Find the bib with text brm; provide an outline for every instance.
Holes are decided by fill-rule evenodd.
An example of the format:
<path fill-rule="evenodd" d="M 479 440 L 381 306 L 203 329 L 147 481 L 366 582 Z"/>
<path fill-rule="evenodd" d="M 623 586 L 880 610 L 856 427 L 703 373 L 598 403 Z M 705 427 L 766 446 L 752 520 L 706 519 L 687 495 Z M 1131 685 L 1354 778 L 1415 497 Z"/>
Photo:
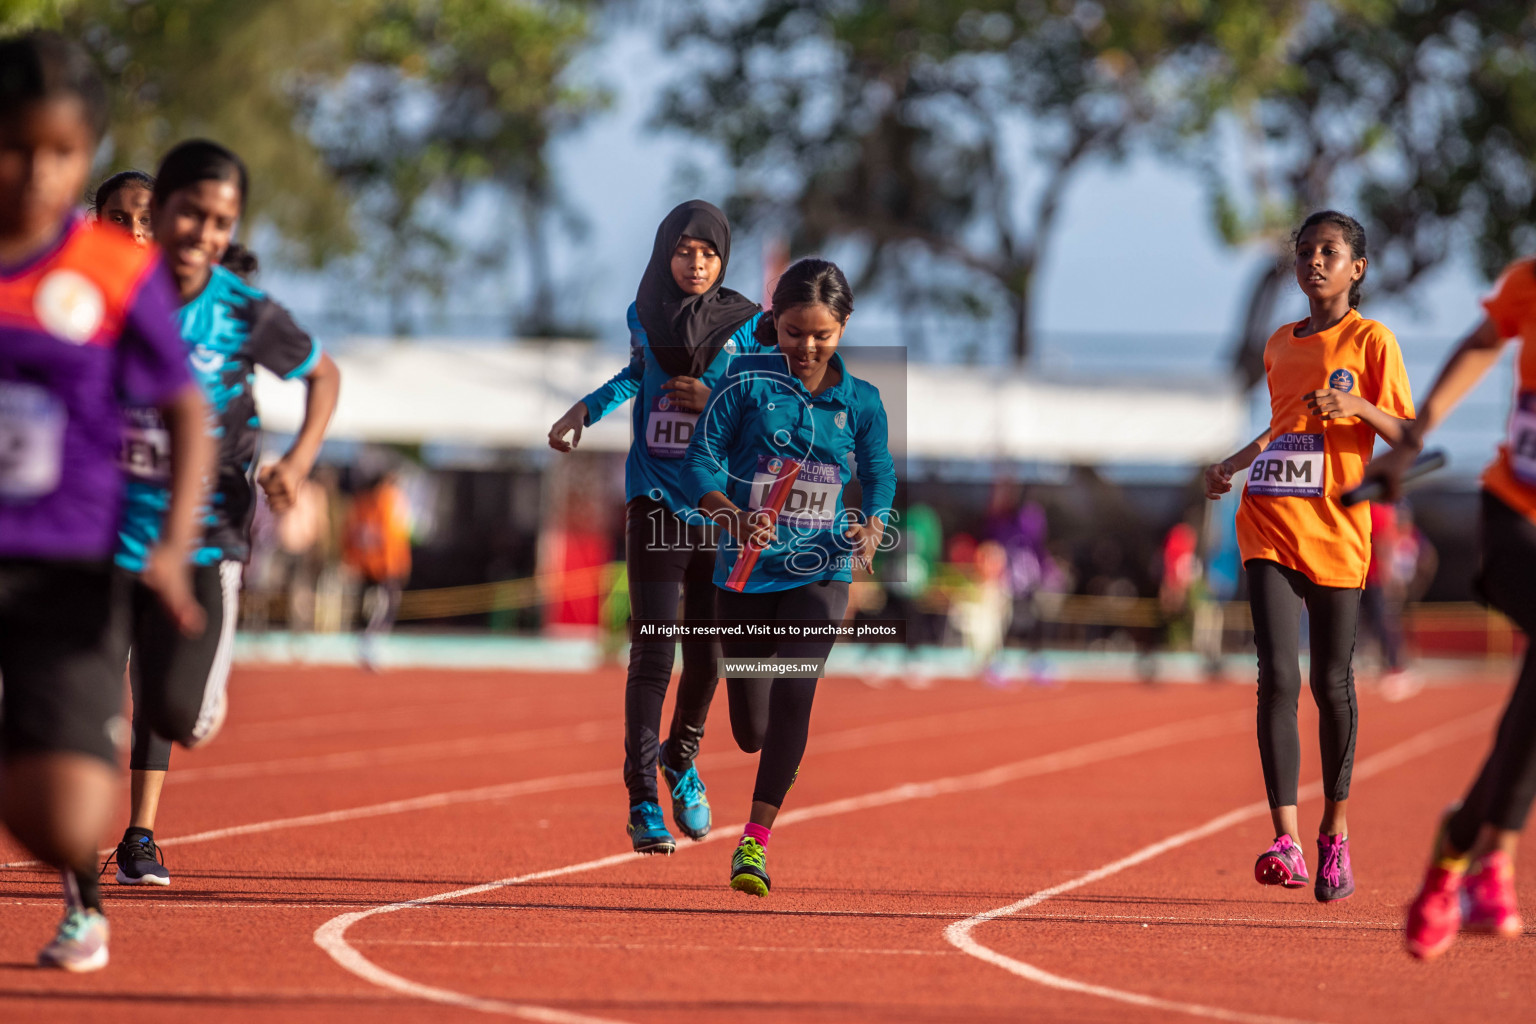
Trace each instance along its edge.
<path fill-rule="evenodd" d="M 47 496 L 59 486 L 62 470 L 65 430 L 68 417 L 62 402 L 47 389 L 29 383 L 0 381 L 0 501 L 29 501 Z"/>
<path fill-rule="evenodd" d="M 129 408 L 124 412 L 121 464 L 123 469 L 131 478 L 157 483 L 167 483 L 170 478 L 170 448 L 169 435 L 157 411 L 152 408 Z"/>
<path fill-rule="evenodd" d="M 645 440 L 648 453 L 655 458 L 679 459 L 684 456 L 691 440 L 700 414 L 686 411 L 677 407 L 674 400 L 668 394 L 661 394 L 652 401 L 645 425 Z"/>
<path fill-rule="evenodd" d="M 1509 421 L 1507 449 L 1512 470 L 1517 478 L 1525 484 L 1536 486 L 1536 390 L 1519 393 Z"/>
<path fill-rule="evenodd" d="M 839 496 L 843 485 L 838 465 L 804 460 L 799 474 L 786 499 L 779 521 L 800 530 L 832 530 L 835 524 Z M 760 455 L 752 484 L 750 506 L 754 510 L 765 507 L 772 487 L 779 474 L 782 460 L 772 456 Z"/>
<path fill-rule="evenodd" d="M 1323 434 L 1291 433 L 1275 438 L 1252 463 L 1247 478 L 1247 492 L 1256 496 L 1322 497 L 1325 493 L 1325 447 Z"/>

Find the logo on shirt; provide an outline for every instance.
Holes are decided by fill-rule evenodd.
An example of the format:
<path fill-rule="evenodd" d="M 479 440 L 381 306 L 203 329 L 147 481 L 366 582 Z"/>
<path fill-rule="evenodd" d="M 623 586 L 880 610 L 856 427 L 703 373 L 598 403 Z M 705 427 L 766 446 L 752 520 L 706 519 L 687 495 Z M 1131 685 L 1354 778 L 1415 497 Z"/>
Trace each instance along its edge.
<path fill-rule="evenodd" d="M 847 416 L 845 411 L 838 411 L 834 417 L 834 423 L 838 429 L 844 429 L 847 421 Z"/>
<path fill-rule="evenodd" d="M 768 473 L 773 476 L 777 476 L 783 468 L 783 461 L 777 457 L 773 457 L 768 460 L 765 467 Z"/>
<path fill-rule="evenodd" d="M 92 338 L 101 327 L 105 314 L 105 302 L 100 289 L 82 274 L 68 269 L 57 269 L 46 275 L 39 284 L 34 297 L 34 312 L 42 326 L 55 336 L 74 344 L 83 344 Z"/>
<path fill-rule="evenodd" d="M 722 349 L 727 355 L 734 355 L 738 352 L 738 347 L 735 341 L 733 340 L 727 340 Z"/>
<path fill-rule="evenodd" d="M 667 396 L 663 395 L 658 399 L 657 406 L 658 410 L 663 411 L 668 411 L 671 407 L 671 399 Z"/>
<path fill-rule="evenodd" d="M 1355 384 L 1354 375 L 1347 369 L 1337 369 L 1330 374 L 1329 381 L 1329 388 L 1347 393 L 1352 392 Z"/>

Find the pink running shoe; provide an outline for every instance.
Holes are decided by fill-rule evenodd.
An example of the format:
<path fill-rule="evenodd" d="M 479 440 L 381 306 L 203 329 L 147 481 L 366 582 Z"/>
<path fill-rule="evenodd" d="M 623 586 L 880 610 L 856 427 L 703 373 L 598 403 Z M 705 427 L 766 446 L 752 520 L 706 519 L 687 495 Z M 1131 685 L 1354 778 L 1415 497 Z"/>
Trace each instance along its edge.
<path fill-rule="evenodd" d="M 1439 956 L 1453 943 L 1462 923 L 1462 916 L 1460 895 L 1463 881 L 1463 872 L 1436 864 L 1428 869 L 1422 888 L 1409 909 L 1405 938 L 1408 951 L 1415 957 L 1426 960 Z"/>
<path fill-rule="evenodd" d="M 1338 835 L 1332 836 L 1320 834 L 1317 841 L 1319 853 L 1319 873 L 1315 886 L 1315 896 L 1318 902 L 1330 902 L 1345 899 L 1354 894 L 1355 886 L 1351 865 L 1348 836 Z"/>
<path fill-rule="evenodd" d="M 1280 885 L 1287 888 L 1302 888 L 1310 883 L 1303 853 L 1288 834 L 1281 834 L 1267 851 L 1259 857 L 1255 865 L 1255 879 L 1263 885 Z"/>
<path fill-rule="evenodd" d="M 1514 870 L 1509 858 L 1503 851 L 1494 851 L 1475 861 L 1466 874 L 1462 889 L 1462 912 L 1466 929 L 1493 933 L 1501 937 L 1517 938 L 1523 930 L 1523 923 L 1518 910 L 1514 884 Z"/>

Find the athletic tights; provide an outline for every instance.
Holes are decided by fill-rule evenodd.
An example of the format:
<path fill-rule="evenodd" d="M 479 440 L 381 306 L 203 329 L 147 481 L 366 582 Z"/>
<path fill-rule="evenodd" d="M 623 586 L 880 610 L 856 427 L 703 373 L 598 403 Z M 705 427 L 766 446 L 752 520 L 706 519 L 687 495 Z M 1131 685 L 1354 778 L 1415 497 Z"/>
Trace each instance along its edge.
<path fill-rule="evenodd" d="M 712 581 L 717 530 L 712 524 L 686 524 L 661 503 L 642 496 L 630 501 L 626 508 L 626 557 L 632 625 L 630 655 L 625 695 L 625 778 L 631 805 L 658 801 L 657 771 L 661 717 L 678 641 L 673 638 L 647 638 L 637 635 L 640 624 L 672 625 L 678 623 L 680 595 L 684 623 L 699 623 L 714 619 L 716 589 Z M 667 743 L 667 767 L 685 773 L 696 758 L 717 681 L 718 645 L 710 641 L 682 640 L 683 667 Z"/>
<path fill-rule="evenodd" d="M 731 678 L 727 682 L 732 730 L 739 748 L 749 753 L 762 750 L 752 800 L 780 807 L 795 777 L 806 746 L 812 705 L 818 677 L 792 678 Z M 843 581 L 824 580 L 785 590 L 752 593 L 718 590 L 718 608 L 721 621 L 752 622 L 792 621 L 808 625 L 842 623 L 848 604 L 849 584 Z M 835 641 L 831 636 L 802 640 L 770 639 L 728 640 L 722 645 L 728 658 L 769 658 L 823 659 L 830 653 Z"/>
<path fill-rule="evenodd" d="M 1329 587 L 1314 583 L 1305 574 L 1267 559 L 1246 561 L 1258 659 L 1257 735 L 1268 801 L 1272 808 L 1297 804 L 1300 751 L 1297 711 L 1301 682 L 1299 663 L 1300 614 L 1304 605 L 1310 617 L 1310 686 L 1319 710 L 1319 734 L 1325 797 L 1343 802 L 1349 795 L 1358 721 L 1358 713 L 1351 666 L 1361 595 L 1361 589 Z"/>
<path fill-rule="evenodd" d="M 1498 728 L 1494 745 L 1473 785 L 1448 823 L 1449 844 L 1458 851 L 1470 851 L 1483 824 L 1503 830 L 1520 831 L 1524 826 L 1536 792 L 1536 649 L 1528 644 L 1521 671 Z M 1482 563 L 1479 585 L 1487 603 L 1510 618 L 1529 638 L 1536 637 L 1536 525 L 1485 490 L 1482 496 Z"/>

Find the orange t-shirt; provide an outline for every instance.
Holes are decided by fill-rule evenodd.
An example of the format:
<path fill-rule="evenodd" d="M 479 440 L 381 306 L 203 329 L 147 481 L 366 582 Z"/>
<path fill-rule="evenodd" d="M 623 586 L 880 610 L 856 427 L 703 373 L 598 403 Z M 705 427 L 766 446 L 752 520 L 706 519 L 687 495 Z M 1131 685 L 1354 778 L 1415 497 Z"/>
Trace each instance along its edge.
<path fill-rule="evenodd" d="M 1237 533 L 1242 560 L 1267 559 L 1301 572 L 1321 586 L 1362 588 L 1370 558 L 1370 512 L 1367 503 L 1345 509 L 1338 496 L 1359 482 L 1373 451 L 1376 432 L 1359 417 L 1323 421 L 1310 413 L 1304 396 L 1325 386 L 1357 394 L 1392 416 L 1407 420 L 1415 415 L 1408 378 L 1395 337 L 1386 327 L 1351 310 L 1338 325 L 1317 334 L 1297 338 L 1293 332 L 1304 322 L 1282 326 L 1267 341 L 1264 358 L 1271 400 L 1270 443 L 1250 468 L 1237 518 Z"/>
<path fill-rule="evenodd" d="M 1522 344 L 1516 362 L 1516 388 L 1505 440 L 1496 458 L 1486 469 L 1482 479 L 1483 486 L 1506 505 L 1530 519 L 1536 520 L 1536 257 L 1513 263 L 1504 273 L 1483 305 L 1503 340 L 1520 337 Z"/>
<path fill-rule="evenodd" d="M 344 561 L 372 582 L 402 581 L 409 576 L 411 564 L 409 513 L 405 497 L 397 488 L 383 484 L 360 494 L 354 500 L 348 518 L 344 549 Z"/>

